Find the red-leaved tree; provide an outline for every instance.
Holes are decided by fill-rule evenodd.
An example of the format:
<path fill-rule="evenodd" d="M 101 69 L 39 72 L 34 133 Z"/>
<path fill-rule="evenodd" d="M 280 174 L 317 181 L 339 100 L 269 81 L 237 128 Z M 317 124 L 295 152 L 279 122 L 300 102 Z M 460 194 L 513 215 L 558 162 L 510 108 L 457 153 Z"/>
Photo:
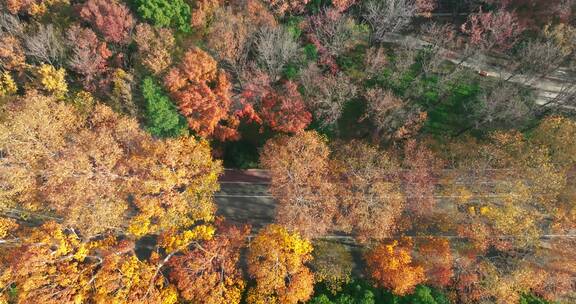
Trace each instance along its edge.
<path fill-rule="evenodd" d="M 107 60 L 112 54 L 105 42 L 100 41 L 95 33 L 90 28 L 83 28 L 77 25 L 73 25 L 67 32 L 67 42 L 72 48 L 72 54 L 68 63 L 72 70 L 82 76 L 82 82 L 85 89 L 92 91 L 96 89 L 95 80 L 107 71 Z"/>
<path fill-rule="evenodd" d="M 438 179 L 438 172 L 442 167 L 441 161 L 428 149 L 425 146 L 417 144 L 415 140 L 412 139 L 407 141 L 404 147 L 404 157 L 403 166 L 405 170 L 402 174 L 403 187 L 407 197 L 407 210 L 411 213 L 419 216 L 431 213 L 436 204 L 434 196 L 434 192 Z"/>
<path fill-rule="evenodd" d="M 301 95 L 298 90 L 297 85 L 291 81 L 287 81 L 278 91 L 271 91 L 266 94 L 262 100 L 262 111 L 261 115 L 265 122 L 274 130 L 287 133 L 295 133 L 304 130 L 310 123 L 312 119 L 312 115 L 306 108 Z"/>
<path fill-rule="evenodd" d="M 310 123 L 312 119 L 312 115 L 308 110 L 300 93 L 297 86 L 294 82 L 287 81 L 277 88 L 271 84 L 270 77 L 259 69 L 251 72 L 252 78 L 245 84 L 240 98 L 240 102 L 242 109 L 237 111 L 236 115 L 252 122 L 269 126 L 272 130 L 287 133 L 296 133 L 304 130 Z"/>
<path fill-rule="evenodd" d="M 193 244 L 191 249 L 180 255 L 175 256 L 169 261 L 170 273 L 169 278 L 176 286 L 185 300 L 193 302 L 212 303 L 239 303 L 245 284 L 238 264 L 240 256 L 240 251 L 245 244 L 250 228 L 246 227 L 240 228 L 232 226 L 222 226 L 214 238 L 206 242 Z"/>
<path fill-rule="evenodd" d="M 131 31 L 134 25 L 134 21 L 131 13 L 128 7 L 115 1 L 103 0 L 89 0 L 84 3 L 80 9 L 80 14 L 81 18 L 88 22 L 101 33 L 106 41 L 121 44 L 125 44 L 129 43 Z"/>
<path fill-rule="evenodd" d="M 427 283 L 434 286 L 441 288 L 448 286 L 451 282 L 453 274 L 453 256 L 451 250 L 449 241 L 447 239 L 430 237 L 420 242 L 420 243 L 417 247 L 416 260 L 424 267 Z"/>
<path fill-rule="evenodd" d="M 515 13 L 512 13 L 502 9 L 496 11 L 484 13 L 481 9 L 478 13 L 470 15 L 466 23 L 462 25 L 461 30 L 470 37 L 470 43 L 475 46 L 484 48 L 488 50 L 493 49 L 499 51 L 505 51 L 513 47 L 519 36 L 525 29 L 519 24 Z"/>

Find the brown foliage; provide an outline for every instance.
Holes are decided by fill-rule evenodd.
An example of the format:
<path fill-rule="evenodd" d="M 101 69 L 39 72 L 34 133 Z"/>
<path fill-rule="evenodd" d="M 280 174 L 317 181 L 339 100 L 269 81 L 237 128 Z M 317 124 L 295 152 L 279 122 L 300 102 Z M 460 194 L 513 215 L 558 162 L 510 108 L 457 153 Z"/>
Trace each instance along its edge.
<path fill-rule="evenodd" d="M 219 7 L 223 4 L 223 0 L 196 0 L 194 7 L 190 10 L 192 10 L 191 19 L 191 25 L 194 27 L 201 28 L 206 26 L 209 22 Z"/>
<path fill-rule="evenodd" d="M 485 257 L 486 253 L 475 252 L 478 256 L 461 257 L 457 261 L 457 268 L 454 286 L 458 293 L 459 302 L 467 303 L 470 302 L 486 302 L 504 304 L 514 304 L 520 302 L 521 295 L 535 286 L 541 279 L 537 276 L 542 275 L 530 268 L 522 253 L 516 252 L 495 255 L 492 253 L 490 257 Z"/>
<path fill-rule="evenodd" d="M 50 6 L 58 4 L 69 4 L 68 0 L 5 0 L 0 4 L 5 4 L 8 11 L 12 14 L 26 14 L 36 16 L 46 13 Z"/>
<path fill-rule="evenodd" d="M 573 14 L 574 2 L 571 0 L 560 0 L 556 1 L 542 0 L 507 0 L 503 1 L 497 0 L 487 0 L 484 2 L 494 4 L 504 9 L 517 12 L 519 21 L 524 26 L 528 26 L 536 28 L 553 21 L 558 18 L 563 22 L 569 22 L 570 18 Z"/>
<path fill-rule="evenodd" d="M 81 18 L 90 23 L 103 35 L 106 41 L 121 44 L 125 44 L 129 43 L 131 31 L 134 25 L 134 21 L 129 9 L 125 5 L 115 1 L 101 0 L 89 0 L 83 4 L 79 12 Z"/>
<path fill-rule="evenodd" d="M 438 0 L 416 0 L 416 7 L 419 14 L 423 16 L 430 17 L 432 12 L 435 10 L 438 4 Z"/>
<path fill-rule="evenodd" d="M 417 247 L 416 259 L 424 268 L 427 283 L 440 288 L 446 287 L 453 281 L 451 281 L 453 274 L 453 258 L 450 246 L 450 242 L 446 239 L 429 237 L 431 238 L 424 239 Z"/>
<path fill-rule="evenodd" d="M 547 300 L 552 301 L 561 301 L 573 294 L 576 281 L 573 274 L 576 272 L 576 260 L 573 253 L 576 248 L 575 240 L 557 239 L 549 241 L 548 248 L 541 248 L 534 258 L 534 262 L 530 266 L 534 268 L 533 283 L 529 285 L 535 293 Z"/>
<path fill-rule="evenodd" d="M 241 62 L 246 60 L 248 49 L 248 42 L 255 30 L 255 28 L 243 14 L 235 14 L 231 8 L 223 8 L 216 11 L 214 15 L 214 20 L 208 31 L 207 40 L 207 46 L 218 54 L 219 58 L 226 60 L 238 68 L 238 66 Z"/>
<path fill-rule="evenodd" d="M 398 173 L 399 166 L 387 153 L 360 141 L 354 141 L 338 145 L 335 158 L 337 172 L 341 173 L 336 182 L 338 189 L 338 196 L 340 203 L 340 212 L 337 219 L 340 228 L 353 234 L 358 241 L 362 242 L 372 239 L 378 240 L 390 237 L 396 228 L 396 223 L 404 207 L 405 200 L 400 188 L 400 181 Z"/>
<path fill-rule="evenodd" d="M 139 57 L 142 64 L 155 74 L 159 74 L 168 68 L 172 62 L 172 56 L 171 51 L 174 47 L 175 43 L 174 35 L 170 29 L 162 28 L 154 28 L 146 23 L 141 23 L 136 26 L 136 31 L 134 39 L 138 47 Z"/>
<path fill-rule="evenodd" d="M 409 107 L 404 101 L 397 97 L 392 92 L 378 88 L 374 89 L 369 89 L 364 95 L 368 104 L 368 109 L 364 118 L 369 118 L 374 125 L 373 141 L 378 142 L 383 138 L 396 140 L 408 138 L 416 135 L 427 119 L 427 113 Z"/>
<path fill-rule="evenodd" d="M 306 103 L 313 113 L 317 121 L 323 126 L 334 126 L 340 117 L 346 103 L 355 97 L 357 90 L 356 85 L 353 84 L 350 78 L 343 73 L 339 73 L 335 75 L 323 75 L 319 68 L 315 65 L 310 65 L 308 68 L 300 73 L 300 81 L 304 89 L 304 94 Z"/>
<path fill-rule="evenodd" d="M 260 158 L 262 166 L 270 170 L 272 178 L 271 192 L 279 202 L 277 209 L 277 221 L 292 230 L 300 232 L 304 235 L 310 237 L 323 235 L 332 228 L 332 219 L 336 210 L 335 189 L 328 179 L 329 169 L 329 150 L 325 140 L 315 132 L 301 132 L 292 137 L 282 136 L 267 142 L 262 151 Z"/>
<path fill-rule="evenodd" d="M 355 4 L 356 0 L 332 0 L 332 4 L 339 12 L 343 12 Z"/>
<path fill-rule="evenodd" d="M 261 0 L 245 0 L 245 13 L 250 22 L 258 27 L 272 27 L 277 26 L 278 23 L 273 15 L 266 6 Z M 243 1 L 236 1 L 240 3 Z"/>
<path fill-rule="evenodd" d="M 291 13 L 296 14 L 301 13 L 304 11 L 306 4 L 311 0 L 264 0 L 272 9 L 276 13 L 281 16 L 287 13 Z"/>
<path fill-rule="evenodd" d="M 282 136 L 267 142 L 261 154 L 261 164 L 271 171 L 272 179 L 271 192 L 279 202 L 277 217 L 278 222 L 309 237 L 316 237 L 324 235 L 329 231 L 342 231 L 350 233 L 360 242 L 390 237 L 396 228 L 396 223 L 404 206 L 404 197 L 401 191 L 397 165 L 386 153 L 359 141 L 353 141 L 349 143 L 339 143 L 334 158 L 330 157 L 330 151 L 324 139 L 315 132 L 301 132 L 292 137 Z"/>
<path fill-rule="evenodd" d="M 225 60 L 232 65 L 232 69 L 238 74 L 243 73 L 247 62 L 247 56 L 256 34 L 260 28 L 267 27 L 277 27 L 277 22 L 274 17 L 268 10 L 266 6 L 259 0 L 242 0 L 240 1 L 235 1 L 227 7 L 223 7 L 216 10 L 213 15 L 213 19 L 207 32 L 207 46 L 216 52 L 219 58 Z"/>

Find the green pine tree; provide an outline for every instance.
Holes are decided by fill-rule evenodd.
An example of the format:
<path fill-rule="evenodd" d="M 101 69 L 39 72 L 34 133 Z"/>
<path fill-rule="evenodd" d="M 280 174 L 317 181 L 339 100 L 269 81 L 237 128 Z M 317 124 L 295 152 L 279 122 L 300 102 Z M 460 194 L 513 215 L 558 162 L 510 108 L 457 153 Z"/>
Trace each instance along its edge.
<path fill-rule="evenodd" d="M 179 114 L 177 109 L 168 96 L 163 91 L 161 86 L 151 77 L 147 77 L 143 80 L 141 90 L 146 103 L 146 123 L 148 131 L 155 136 L 160 137 L 175 137 L 186 134 L 188 129 L 185 118 Z"/>
<path fill-rule="evenodd" d="M 138 14 L 144 19 L 151 21 L 155 26 L 164 27 L 172 27 L 184 32 L 190 32 L 191 30 L 190 22 L 191 18 L 191 10 L 189 5 L 183 0 L 135 0 Z"/>

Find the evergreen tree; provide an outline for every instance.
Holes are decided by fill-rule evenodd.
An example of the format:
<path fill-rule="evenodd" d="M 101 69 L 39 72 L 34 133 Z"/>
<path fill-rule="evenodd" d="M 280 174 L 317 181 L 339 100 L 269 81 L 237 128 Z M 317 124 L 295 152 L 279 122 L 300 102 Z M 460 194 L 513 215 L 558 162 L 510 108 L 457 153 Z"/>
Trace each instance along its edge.
<path fill-rule="evenodd" d="M 178 113 L 177 109 L 168 96 L 163 91 L 160 85 L 151 77 L 146 77 L 142 83 L 142 93 L 146 103 L 146 122 L 148 131 L 155 136 L 162 137 L 175 137 L 187 133 L 187 126 L 185 118 Z"/>

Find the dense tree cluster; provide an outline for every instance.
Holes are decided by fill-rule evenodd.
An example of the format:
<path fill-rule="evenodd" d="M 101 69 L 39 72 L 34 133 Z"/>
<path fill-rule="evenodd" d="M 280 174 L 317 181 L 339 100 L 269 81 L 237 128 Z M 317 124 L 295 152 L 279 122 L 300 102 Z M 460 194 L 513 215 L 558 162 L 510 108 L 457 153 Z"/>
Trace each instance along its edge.
<path fill-rule="evenodd" d="M 0 303 L 104 303 L 325 304 L 572 303 L 576 301 L 576 82 L 572 79 L 576 65 L 576 3 L 572 0 L 477 0 L 457 1 L 409 0 L 0 0 Z M 246 202 L 220 190 L 224 167 L 261 168 L 269 192 L 256 197 L 274 202 L 274 217 L 257 217 L 249 208 L 261 208 L 250 190 L 240 195 Z M 247 209 L 239 218 L 222 218 L 229 208 L 217 209 L 224 199 Z"/>

